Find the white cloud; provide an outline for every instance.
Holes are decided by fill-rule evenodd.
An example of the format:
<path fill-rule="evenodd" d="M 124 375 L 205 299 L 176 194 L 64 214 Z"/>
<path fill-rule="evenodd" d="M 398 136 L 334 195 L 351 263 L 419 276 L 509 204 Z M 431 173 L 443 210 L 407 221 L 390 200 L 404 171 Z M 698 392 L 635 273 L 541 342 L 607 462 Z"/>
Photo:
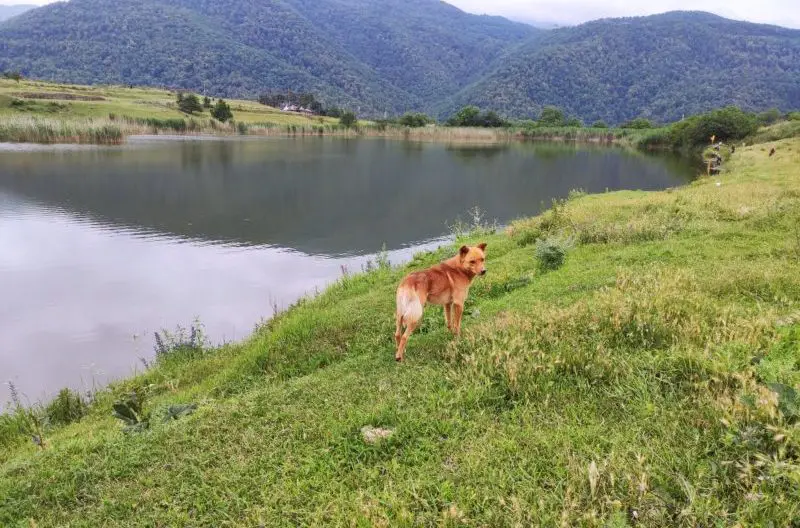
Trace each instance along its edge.
<path fill-rule="evenodd" d="M 761 0 L 757 2 L 750 0 L 652 0 L 648 2 L 632 2 L 628 0 L 547 0 L 543 1 L 525 0 L 447 0 L 447 2 L 469 12 L 500 15 L 521 20 L 551 22 L 563 24 L 574 24 L 605 17 L 635 16 L 662 13 L 667 11 L 682 10 L 707 11 L 729 18 L 754 22 L 776 24 L 788 27 L 800 28 L 800 3 L 793 0 Z"/>

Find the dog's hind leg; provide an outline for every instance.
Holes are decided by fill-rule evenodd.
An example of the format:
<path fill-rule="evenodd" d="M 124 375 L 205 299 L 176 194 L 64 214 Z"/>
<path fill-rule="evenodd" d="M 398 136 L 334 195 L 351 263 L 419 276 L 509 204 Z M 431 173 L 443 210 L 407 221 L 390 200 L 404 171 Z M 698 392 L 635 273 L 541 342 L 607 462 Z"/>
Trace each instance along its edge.
<path fill-rule="evenodd" d="M 423 308 L 425 301 L 425 297 L 421 298 L 418 295 L 413 289 L 401 287 L 398 289 L 397 296 L 396 329 L 397 349 L 395 357 L 396 361 L 403 361 L 405 349 L 408 339 L 418 325 L 423 315 Z M 406 328 L 405 331 L 398 339 L 398 335 L 404 324 Z"/>
<path fill-rule="evenodd" d="M 403 318 L 402 314 L 398 313 L 396 315 L 396 330 L 394 335 L 396 346 L 399 346 L 402 334 L 403 326 Z"/>
<path fill-rule="evenodd" d="M 419 320 L 415 320 L 411 321 L 406 321 L 406 328 L 404 333 L 400 338 L 395 358 L 397 362 L 402 362 L 404 359 L 404 354 L 408 339 L 417 327 L 419 323 Z"/>
<path fill-rule="evenodd" d="M 452 303 L 449 303 L 444 305 L 444 309 L 445 319 L 448 330 L 452 330 L 452 317 L 451 313 L 452 309 Z"/>

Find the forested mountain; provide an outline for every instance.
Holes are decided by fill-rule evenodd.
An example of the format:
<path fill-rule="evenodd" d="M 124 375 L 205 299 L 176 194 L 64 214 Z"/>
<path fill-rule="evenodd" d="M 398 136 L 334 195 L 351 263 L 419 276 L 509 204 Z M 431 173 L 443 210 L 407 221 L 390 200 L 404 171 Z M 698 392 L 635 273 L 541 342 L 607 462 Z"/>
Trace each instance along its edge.
<path fill-rule="evenodd" d="M 23 12 L 28 11 L 36 7 L 35 5 L 19 4 L 17 5 L 0 5 L 0 21 L 3 21 L 23 13 Z"/>
<path fill-rule="evenodd" d="M 444 114 L 467 103 L 521 116 L 538 114 L 543 105 L 556 105 L 588 122 L 599 119 L 617 123 L 639 116 L 664 121 L 726 105 L 736 105 L 748 109 L 780 108 L 784 110 L 800 107 L 800 30 L 733 21 L 705 13 L 675 12 L 650 17 L 600 20 L 572 28 L 552 30 L 530 41 L 499 63 L 495 71 L 457 95 L 441 108 Z"/>
<path fill-rule="evenodd" d="M 0 69 L 19 69 L 28 75 L 70 82 L 155 84 L 207 90 L 226 96 L 253 96 L 262 91 L 310 91 L 335 104 L 359 107 L 366 113 L 396 112 L 431 107 L 430 103 L 450 95 L 482 75 L 505 49 L 537 32 L 534 28 L 497 17 L 470 15 L 437 0 L 134 0 L 72 0 L 67 3 L 54 4 L 0 25 Z"/>
<path fill-rule="evenodd" d="M 532 117 L 546 105 L 556 105 L 585 121 L 600 119 L 615 123 L 642 115 L 660 122 L 731 103 L 753 110 L 800 108 L 800 31 L 732 21 L 704 13 L 678 12 L 648 17 L 602 20 L 570 28 L 543 30 L 497 17 L 470 15 L 438 0 L 73 0 L 33 10 L 0 24 L 0 70 L 20 70 L 28 76 L 79 83 L 128 83 L 177 87 L 226 96 L 253 97 L 262 92 L 311 91 L 327 104 L 351 107 L 367 117 L 419 109 L 442 117 L 469 103 L 516 117 Z"/>

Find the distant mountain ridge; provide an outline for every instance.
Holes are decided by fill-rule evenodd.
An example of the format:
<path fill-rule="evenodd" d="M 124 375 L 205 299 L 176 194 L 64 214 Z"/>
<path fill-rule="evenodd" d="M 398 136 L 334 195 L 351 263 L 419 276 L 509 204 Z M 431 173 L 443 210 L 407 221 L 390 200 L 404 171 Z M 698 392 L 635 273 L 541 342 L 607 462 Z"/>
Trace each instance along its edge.
<path fill-rule="evenodd" d="M 783 110 L 800 108 L 800 30 L 734 21 L 703 12 L 672 12 L 667 14 L 638 18 L 604 19 L 570 28 L 552 30 L 527 42 L 498 65 L 493 72 L 455 96 L 440 109 L 446 113 L 468 103 L 520 115 L 536 115 L 544 105 L 556 105 L 588 122 L 599 119 L 614 123 L 641 116 L 660 121 L 672 121 L 691 114 L 726 105 L 734 105 L 755 110 L 777 107 Z"/>
<path fill-rule="evenodd" d="M 573 27 L 545 30 L 499 17 L 469 14 L 438 0 L 157 0 L 75 0 L 45 6 L 0 24 L 0 70 L 18 69 L 29 76 L 76 83 L 128 83 L 179 87 L 226 96 L 253 97 L 264 91 L 312 91 L 328 104 L 347 105 L 366 117 L 420 110 L 442 117 L 469 103 L 516 117 L 534 117 L 545 105 L 556 105 L 587 122 L 600 119 L 615 123 L 641 115 L 661 122 L 729 103 L 756 110 L 775 107 L 785 110 L 800 108 L 800 31 L 729 20 L 706 13 L 676 12 L 641 18 L 605 19 Z"/>

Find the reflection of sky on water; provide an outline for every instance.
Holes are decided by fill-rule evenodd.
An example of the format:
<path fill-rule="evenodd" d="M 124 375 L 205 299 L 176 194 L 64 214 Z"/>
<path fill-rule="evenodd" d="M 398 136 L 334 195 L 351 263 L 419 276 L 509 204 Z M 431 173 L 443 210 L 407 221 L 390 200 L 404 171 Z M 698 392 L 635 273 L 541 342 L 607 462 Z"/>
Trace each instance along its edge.
<path fill-rule="evenodd" d="M 177 324 L 187 326 L 198 316 L 215 343 L 247 338 L 258 321 L 270 315 L 274 301 L 284 307 L 303 295 L 312 293 L 340 275 L 343 264 L 351 271 L 359 271 L 369 257 L 326 258 L 275 247 L 227 246 L 136 232 L 131 229 L 115 230 L 110 226 L 100 226 L 65 213 L 13 202 L 8 195 L 0 194 L 0 288 L 3 298 L 0 308 L 0 403 L 8 400 L 6 381 L 13 381 L 31 400 L 45 399 L 48 392 L 62 386 L 85 387 L 134 372 L 140 357 L 152 357 L 152 331 L 163 328 L 174 329 Z M 388 253 L 394 263 L 411 257 L 412 248 Z M 423 245 L 436 248 L 437 241 Z"/>

